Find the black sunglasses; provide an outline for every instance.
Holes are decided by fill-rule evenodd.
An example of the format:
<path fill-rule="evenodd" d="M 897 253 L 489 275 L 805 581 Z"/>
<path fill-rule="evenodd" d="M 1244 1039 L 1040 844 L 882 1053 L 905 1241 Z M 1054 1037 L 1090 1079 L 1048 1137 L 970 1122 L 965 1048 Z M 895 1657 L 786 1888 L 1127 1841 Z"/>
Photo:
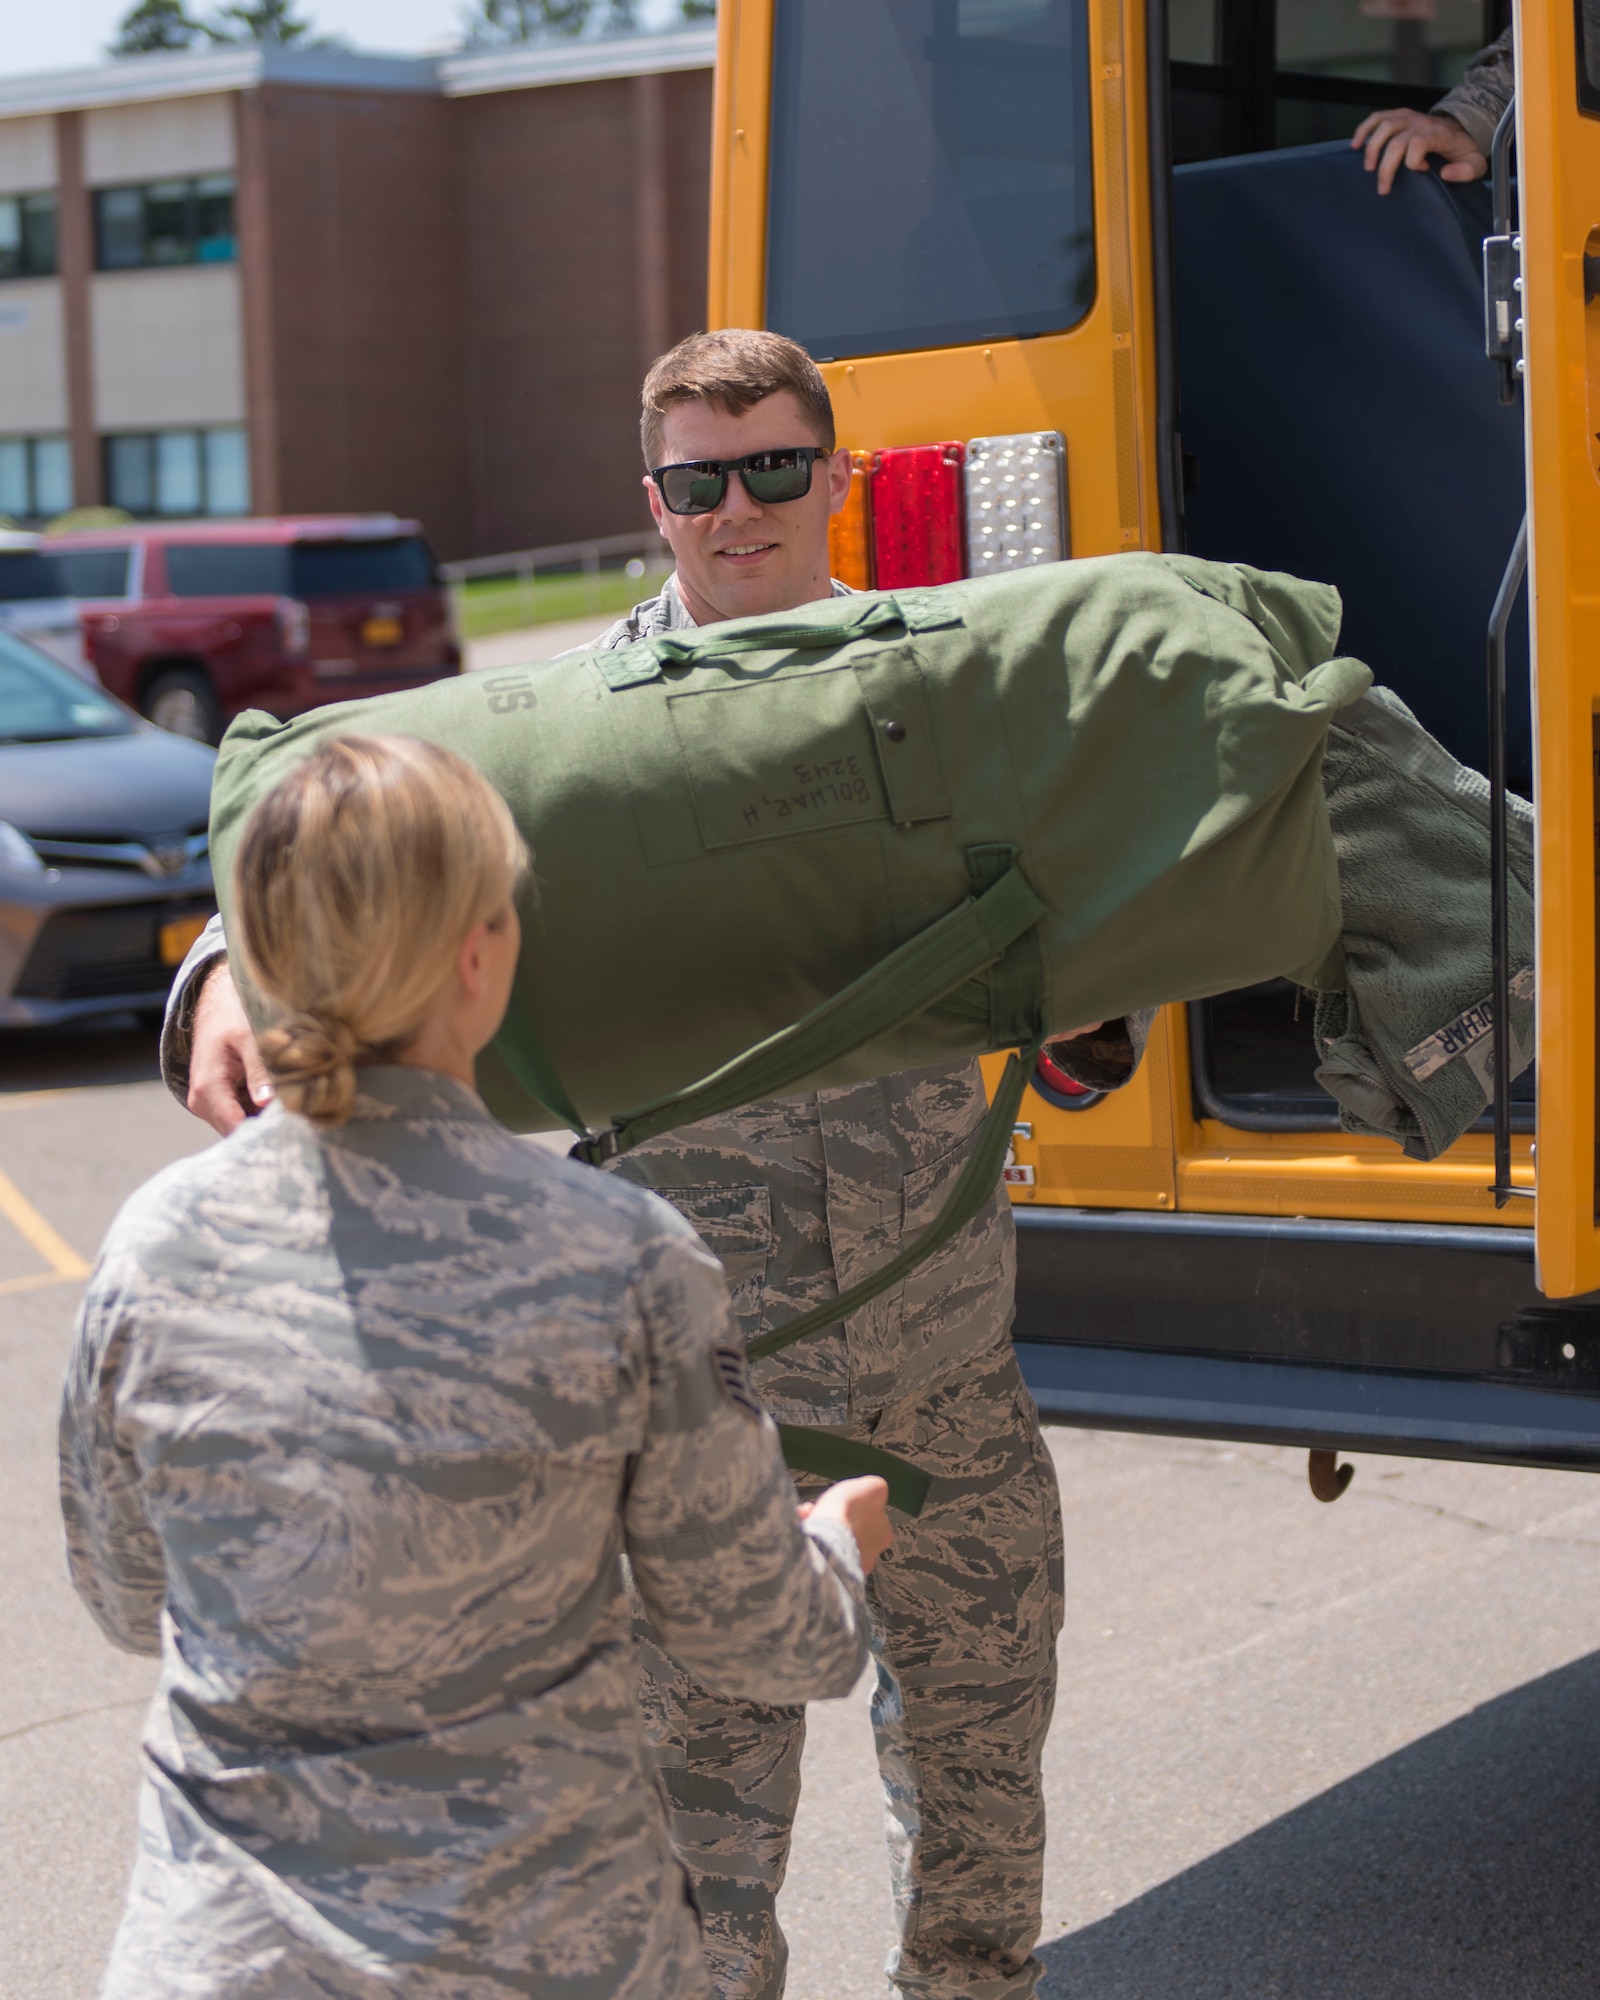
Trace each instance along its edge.
<path fill-rule="evenodd" d="M 814 461 L 831 456 L 822 447 L 808 446 L 756 452 L 739 459 L 686 462 L 650 469 L 666 508 L 675 515 L 690 516 L 714 512 L 724 501 L 730 474 L 738 472 L 751 498 L 764 505 L 798 499 L 810 491 Z"/>

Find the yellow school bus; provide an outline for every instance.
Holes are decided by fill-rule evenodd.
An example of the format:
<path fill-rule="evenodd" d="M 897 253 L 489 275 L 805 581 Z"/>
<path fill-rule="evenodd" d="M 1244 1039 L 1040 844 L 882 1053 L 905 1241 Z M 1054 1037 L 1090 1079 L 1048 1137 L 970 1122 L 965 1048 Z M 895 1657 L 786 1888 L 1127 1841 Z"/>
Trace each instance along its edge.
<path fill-rule="evenodd" d="M 721 0 L 713 165 L 710 324 L 772 326 L 800 340 L 822 365 L 857 475 L 834 539 L 836 574 L 879 587 L 1131 549 L 1182 549 L 1323 578 L 1345 595 L 1345 639 L 1465 763 L 1484 769 L 1495 743 L 1509 784 L 1537 800 L 1537 1061 L 1472 1131 L 1431 1164 L 1343 1130 L 1316 1073 L 1310 1002 L 1281 982 L 1165 1011 L 1134 1082 L 1097 1098 L 1044 1063 L 1020 1111 L 1007 1175 L 1019 1225 L 1018 1352 L 1046 1413 L 1091 1425 L 1600 1468 L 1600 1237 L 1596 1183 L 1596 710 L 1600 703 L 1600 10 L 1589 0 L 1525 0 L 1516 25 L 1517 110 L 1497 142 L 1497 174 L 1467 186 L 1409 172 L 1381 199 L 1348 137 L 1370 109 L 1432 103 L 1506 23 L 1505 0 Z"/>

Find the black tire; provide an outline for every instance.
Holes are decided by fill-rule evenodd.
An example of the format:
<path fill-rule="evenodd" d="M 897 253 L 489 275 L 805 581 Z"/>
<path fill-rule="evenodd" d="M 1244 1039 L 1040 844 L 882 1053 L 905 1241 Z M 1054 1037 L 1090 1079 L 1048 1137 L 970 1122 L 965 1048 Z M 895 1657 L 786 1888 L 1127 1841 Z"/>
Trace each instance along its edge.
<path fill-rule="evenodd" d="M 223 725 L 221 710 L 213 684 L 207 674 L 198 667 L 176 667 L 157 674 L 147 686 L 140 702 L 141 714 L 168 732 L 214 746 L 220 741 Z"/>

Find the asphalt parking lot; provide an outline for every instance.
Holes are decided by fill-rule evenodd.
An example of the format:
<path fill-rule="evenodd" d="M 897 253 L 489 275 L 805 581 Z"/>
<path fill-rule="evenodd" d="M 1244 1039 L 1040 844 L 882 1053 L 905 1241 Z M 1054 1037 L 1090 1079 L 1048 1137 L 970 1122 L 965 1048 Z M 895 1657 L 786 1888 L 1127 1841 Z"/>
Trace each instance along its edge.
<path fill-rule="evenodd" d="M 1067 1524 L 1069 1605 L 1048 1774 L 1051 1820 L 1042 1992 L 1060 2000 L 1564 2000 L 1600 1985 L 1600 1486 L 1588 1477 L 1362 1458 L 1350 1493 L 1331 1508 L 1311 1500 L 1297 1453 L 1053 1430 Z M 209 1141 L 155 1081 L 153 1036 L 128 1027 L 81 1035 L 0 1037 L 0 1604 L 0 1993 L 8 2000 L 85 2000 L 94 1990 L 130 1865 L 138 1732 L 154 1669 L 109 1649 L 75 1601 L 62 1573 L 54 1489 L 54 1406 L 76 1300 L 102 1231 L 127 1193 L 168 1160 Z M 785 1902 L 794 2000 L 879 2000 L 889 1925 L 879 1805 L 861 1692 L 812 1712 L 804 1804 Z"/>

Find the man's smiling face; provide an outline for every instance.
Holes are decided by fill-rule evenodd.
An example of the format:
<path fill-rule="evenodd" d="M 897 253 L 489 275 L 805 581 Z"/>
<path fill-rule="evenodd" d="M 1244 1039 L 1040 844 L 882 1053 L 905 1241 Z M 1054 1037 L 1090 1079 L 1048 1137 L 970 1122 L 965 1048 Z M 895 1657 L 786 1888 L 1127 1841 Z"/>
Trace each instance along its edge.
<path fill-rule="evenodd" d="M 791 608 L 829 596 L 828 520 L 849 494 L 849 450 L 841 449 L 814 465 L 810 492 L 796 500 L 767 505 L 752 500 L 739 476 L 730 475 L 721 507 L 707 515 L 677 516 L 666 510 L 654 481 L 646 477 L 645 486 L 656 521 L 672 550 L 685 606 L 697 624 Z M 660 464 L 741 458 L 756 452 L 821 443 L 793 391 L 777 391 L 738 416 L 698 400 L 671 403 L 663 414 Z"/>

